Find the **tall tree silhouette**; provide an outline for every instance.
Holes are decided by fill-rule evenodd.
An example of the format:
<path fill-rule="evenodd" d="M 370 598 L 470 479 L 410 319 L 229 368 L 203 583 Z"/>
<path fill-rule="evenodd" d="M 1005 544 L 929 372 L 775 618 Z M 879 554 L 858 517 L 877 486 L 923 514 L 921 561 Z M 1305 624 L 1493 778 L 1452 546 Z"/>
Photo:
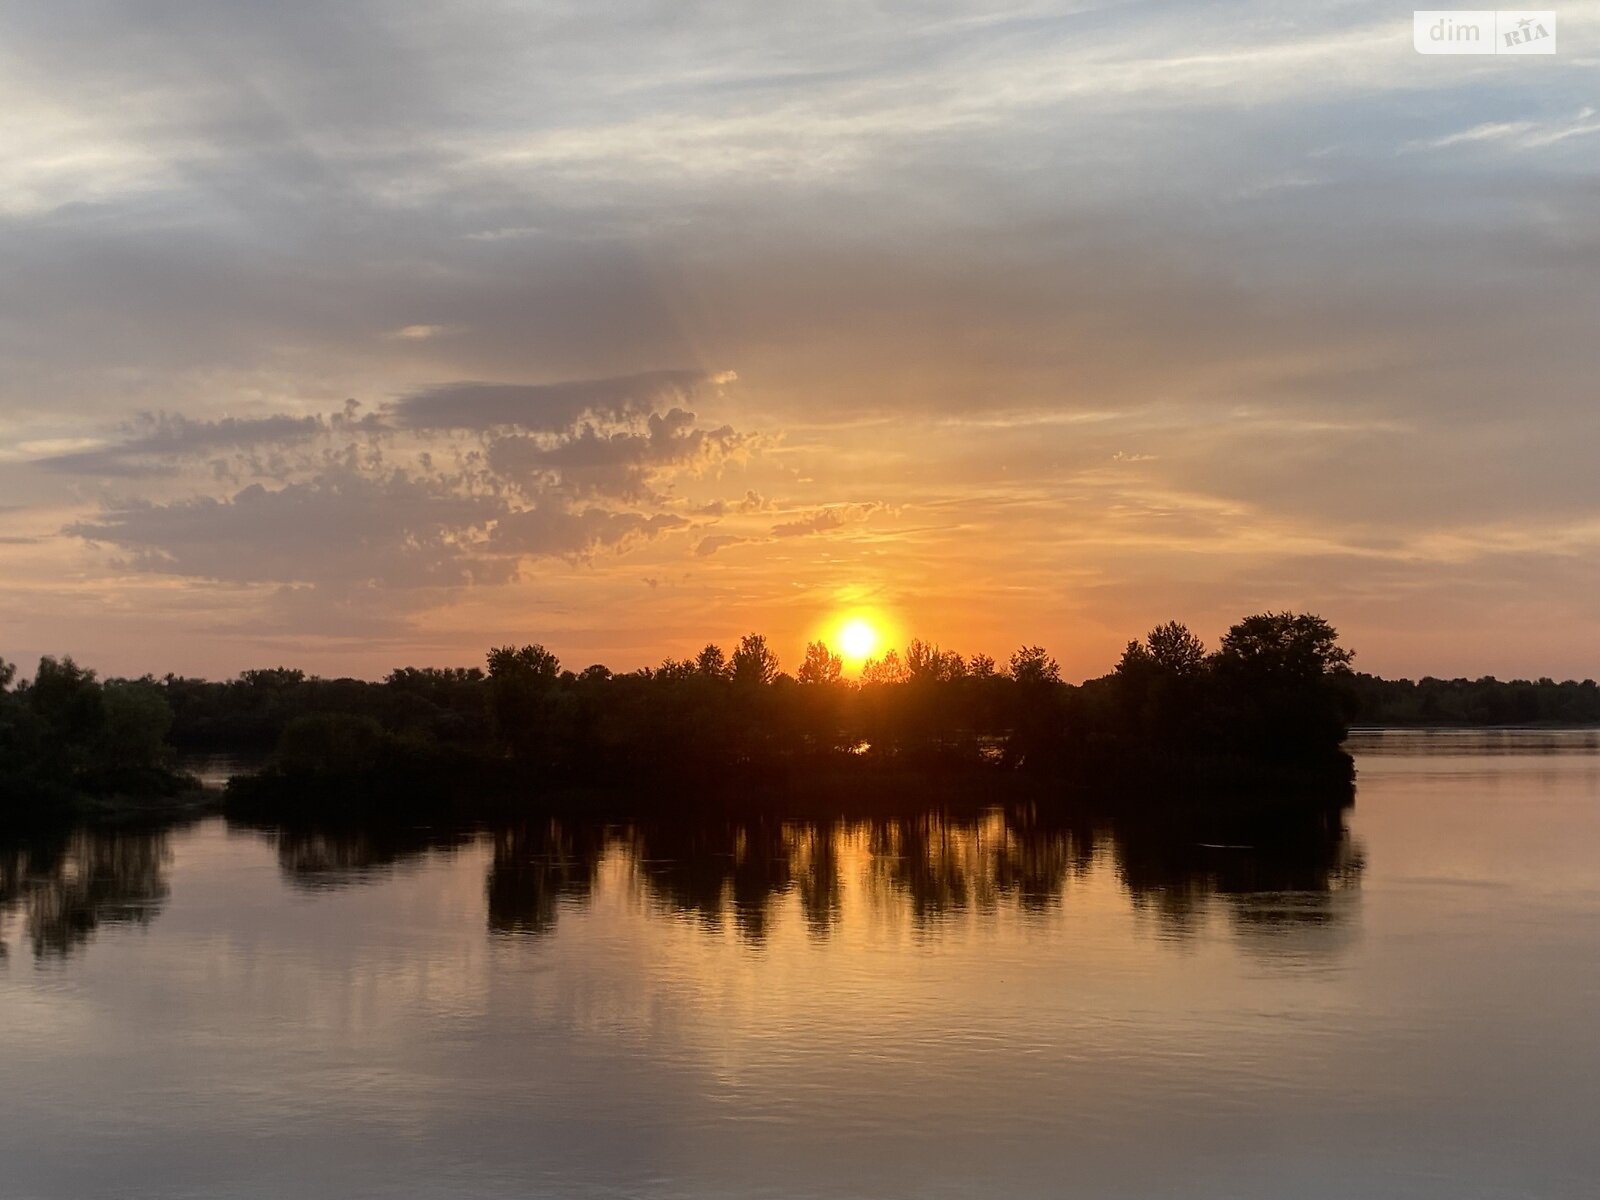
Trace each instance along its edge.
<path fill-rule="evenodd" d="M 780 665 L 777 657 L 770 649 L 763 634 L 750 633 L 741 639 L 731 658 L 731 675 L 735 683 L 746 687 L 769 684 L 777 677 Z"/>
<path fill-rule="evenodd" d="M 490 651 L 487 657 L 488 673 L 488 704 L 493 729 L 501 744 L 519 756 L 530 757 L 546 754 L 554 747 L 552 723 L 560 661 L 540 644 L 529 644 L 518 648 L 503 646 Z"/>
<path fill-rule="evenodd" d="M 831 653 L 825 642 L 818 640 L 807 645 L 804 661 L 797 672 L 796 679 L 803 684 L 829 684 L 839 682 L 842 672 L 842 661 L 839 655 Z"/>

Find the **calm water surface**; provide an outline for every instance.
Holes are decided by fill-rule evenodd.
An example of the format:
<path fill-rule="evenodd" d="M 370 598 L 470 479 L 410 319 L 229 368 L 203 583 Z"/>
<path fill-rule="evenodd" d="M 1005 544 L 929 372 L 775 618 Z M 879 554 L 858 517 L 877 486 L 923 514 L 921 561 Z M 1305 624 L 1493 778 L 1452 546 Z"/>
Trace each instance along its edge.
<path fill-rule="evenodd" d="M 87 835 L 0 852 L 0 1197 L 944 1197 L 1590 1197 L 1600 1194 L 1600 744 L 1594 733 L 1360 735 L 1358 803 L 1343 829 L 1271 846 L 1201 847 L 1139 831 L 1015 821 L 701 824 L 690 828 L 530 826 L 458 836 L 420 830 L 354 837 L 232 828 L 218 820 L 160 834 Z"/>

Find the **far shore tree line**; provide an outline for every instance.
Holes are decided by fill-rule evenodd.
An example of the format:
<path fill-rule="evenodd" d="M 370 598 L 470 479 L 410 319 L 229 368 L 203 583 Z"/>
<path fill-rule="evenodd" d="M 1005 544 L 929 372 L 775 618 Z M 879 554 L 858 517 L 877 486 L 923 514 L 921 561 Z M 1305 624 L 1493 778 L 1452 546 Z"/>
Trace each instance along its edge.
<path fill-rule="evenodd" d="M 670 777 L 694 779 L 776 767 L 871 764 L 1002 769 L 1033 774 L 1165 781 L 1297 771 L 1349 778 L 1349 758 L 1339 749 L 1350 725 L 1600 724 L 1600 691 L 1593 682 L 1389 681 L 1354 673 L 1331 625 L 1312 614 L 1265 613 L 1240 620 L 1212 650 L 1179 622 L 1168 622 L 1129 643 L 1113 673 L 1076 686 L 1062 682 L 1057 661 L 1042 646 L 1024 645 L 1001 664 L 984 654 L 966 656 L 919 639 L 866 665 L 858 682 L 845 679 L 841 658 L 822 642 L 811 643 L 790 674 L 761 634 L 748 634 L 729 650 L 709 643 L 695 656 L 624 674 L 596 664 L 574 672 L 538 643 L 494 648 L 482 668 L 398 668 L 380 682 L 319 678 L 288 668 L 257 669 L 220 683 L 177 676 L 101 680 L 69 659 L 44 658 L 29 681 L 0 659 L 0 812 L 76 805 L 89 798 L 176 794 L 183 782 L 171 769 L 175 749 L 271 753 L 275 772 L 288 777 L 425 779 L 469 775 L 476 764 L 495 764 L 502 777 L 526 782 L 599 783 Z"/>

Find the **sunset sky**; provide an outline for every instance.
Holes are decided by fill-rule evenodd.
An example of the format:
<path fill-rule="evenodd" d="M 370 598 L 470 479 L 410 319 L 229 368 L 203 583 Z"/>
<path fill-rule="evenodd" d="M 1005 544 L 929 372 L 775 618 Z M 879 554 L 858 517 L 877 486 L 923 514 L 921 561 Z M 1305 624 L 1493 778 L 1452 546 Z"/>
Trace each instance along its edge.
<path fill-rule="evenodd" d="M 375 677 L 395 665 L 469 665 L 492 643 L 544 641 L 570 666 L 632 668 L 761 629 L 791 669 L 807 639 L 865 611 L 892 633 L 1002 657 L 1023 641 L 1046 644 L 1071 680 L 1105 673 L 1128 637 L 1176 617 L 1207 639 L 1252 610 L 1312 609 L 1333 622 L 1363 669 L 1391 675 L 1600 676 L 1600 2 L 1561 6 L 1558 55 L 1426 58 L 1412 49 L 1411 11 L 1374 3 L 606 3 L 65 0 L 0 8 L 0 657 L 69 653 L 107 673 L 227 674 L 278 663 Z"/>

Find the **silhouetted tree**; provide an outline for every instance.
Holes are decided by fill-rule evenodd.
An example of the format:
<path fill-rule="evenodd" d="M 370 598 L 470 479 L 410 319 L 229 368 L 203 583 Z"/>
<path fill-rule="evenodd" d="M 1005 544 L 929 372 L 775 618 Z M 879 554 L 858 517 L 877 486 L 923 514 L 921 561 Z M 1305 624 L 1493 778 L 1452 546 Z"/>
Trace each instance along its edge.
<path fill-rule="evenodd" d="M 1010 677 L 1020 685 L 1054 684 L 1059 682 L 1059 664 L 1041 646 L 1028 645 L 1020 648 L 1010 656 Z"/>
<path fill-rule="evenodd" d="M 668 656 L 653 673 L 653 677 L 662 682 L 667 682 L 692 678 L 699 673 L 696 659 L 674 659 Z"/>
<path fill-rule="evenodd" d="M 918 639 L 913 639 L 907 646 L 905 657 L 906 678 L 908 682 L 939 682 L 944 657 L 937 646 Z"/>
<path fill-rule="evenodd" d="M 1123 744 L 1121 752 L 1167 763 L 1190 758 L 1198 745 L 1212 735 L 1201 681 L 1208 668 L 1204 644 L 1179 622 L 1169 621 L 1152 629 L 1143 641 L 1130 641 L 1113 675 L 1118 713 L 1116 736 Z"/>
<path fill-rule="evenodd" d="M 111 680 L 103 686 L 102 693 L 105 718 L 103 760 L 108 767 L 121 770 L 157 768 L 165 764 L 170 756 L 167 738 L 173 719 L 172 711 L 158 685 L 151 680 Z"/>
<path fill-rule="evenodd" d="M 491 721 L 496 735 L 502 744 L 521 756 L 541 755 L 550 751 L 554 742 L 552 726 L 554 693 L 559 673 L 559 660 L 541 645 L 531 644 L 516 648 L 505 646 L 490 651 L 488 657 L 488 699 Z"/>
<path fill-rule="evenodd" d="M 45 751 L 60 770 L 69 773 L 78 769 L 87 761 L 93 745 L 102 735 L 106 720 L 104 698 L 93 671 L 81 668 L 68 656 L 60 660 L 44 656 L 27 690 L 26 700 L 30 710 L 45 724 Z"/>
<path fill-rule="evenodd" d="M 763 635 L 751 633 L 742 638 L 731 659 L 731 676 L 736 683 L 746 686 L 770 684 L 778 674 L 779 662 L 776 656 L 770 649 Z"/>
<path fill-rule="evenodd" d="M 907 647 L 905 659 L 906 668 L 902 694 L 897 699 L 898 719 L 890 724 L 893 737 L 901 749 L 923 757 L 944 759 L 969 756 L 973 734 L 971 705 L 965 703 L 967 690 L 962 686 L 967 676 L 967 665 L 959 653 L 943 651 L 936 645 L 915 638 Z"/>
<path fill-rule="evenodd" d="M 1064 718 L 1058 662 L 1039 645 L 1025 645 L 1010 655 L 1009 678 L 1012 686 L 1008 705 L 1009 731 L 1004 750 L 1005 759 L 1011 766 L 1025 766 L 1035 771 L 1048 770 L 1058 767 L 1064 755 L 1063 740 Z"/>
<path fill-rule="evenodd" d="M 257 669 L 247 670 L 241 673 L 240 679 L 246 686 L 267 690 L 279 690 L 293 687 L 304 682 L 306 678 L 305 671 L 279 667 L 268 669 Z"/>
<path fill-rule="evenodd" d="M 803 662 L 797 673 L 797 681 L 803 684 L 831 684 L 839 681 L 842 673 L 842 659 L 837 655 L 830 652 L 826 644 L 820 640 L 808 644 Z"/>
<path fill-rule="evenodd" d="M 1310 766 L 1342 759 L 1348 772 L 1350 759 L 1340 751 L 1352 705 L 1349 691 L 1343 685 L 1353 653 L 1338 645 L 1336 631 L 1320 616 L 1282 612 L 1249 616 L 1226 632 L 1211 665 L 1219 690 L 1213 710 L 1220 718 L 1218 732 L 1242 759 L 1259 763 L 1289 763 Z"/>
<path fill-rule="evenodd" d="M 862 681 L 870 685 L 887 685 L 903 682 L 907 674 L 896 649 L 889 649 L 882 659 L 867 659 L 862 666 Z"/>
<path fill-rule="evenodd" d="M 44 657 L 34 677 L 11 690 L 16 673 L 6 663 L 0 692 L 0 819 L 7 815 L 31 817 L 78 812 L 91 803 L 143 804 L 172 802 L 184 790 L 185 781 L 166 768 L 169 752 L 166 736 L 172 716 L 161 687 L 151 679 L 98 681 L 95 672 L 78 666 L 71 658 Z"/>
<path fill-rule="evenodd" d="M 1353 652 L 1338 645 L 1336 631 L 1318 615 L 1281 612 L 1250 616 L 1235 625 L 1223 636 L 1217 655 L 1217 669 L 1238 678 L 1279 683 L 1294 683 L 1320 680 L 1331 672 L 1346 670 L 1353 657 Z"/>
<path fill-rule="evenodd" d="M 1181 678 L 1193 678 L 1205 670 L 1206 652 L 1203 642 L 1178 621 L 1169 621 L 1152 629 L 1145 639 L 1145 649 L 1152 664 L 1159 669 Z"/>
<path fill-rule="evenodd" d="M 721 679 L 730 677 L 733 670 L 722 648 L 715 644 L 707 644 L 700 652 L 695 662 L 695 668 L 699 674 L 710 678 Z"/>

